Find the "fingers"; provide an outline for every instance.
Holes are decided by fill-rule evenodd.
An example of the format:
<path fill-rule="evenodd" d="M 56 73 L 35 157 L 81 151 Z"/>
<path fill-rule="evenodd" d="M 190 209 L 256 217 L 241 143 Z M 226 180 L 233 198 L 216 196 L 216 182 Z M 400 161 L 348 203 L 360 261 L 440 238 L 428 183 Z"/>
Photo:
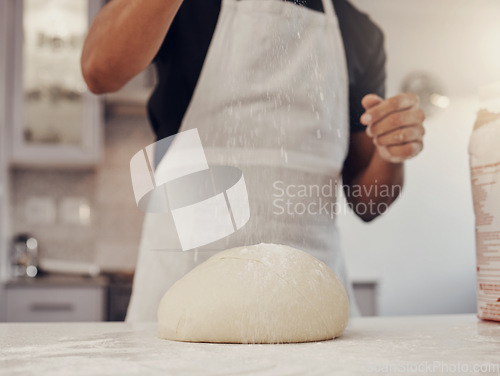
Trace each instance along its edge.
<path fill-rule="evenodd" d="M 376 123 L 380 121 L 391 113 L 403 110 L 418 105 L 418 98 L 415 94 L 409 93 L 403 93 L 383 101 L 376 105 L 366 110 L 366 112 L 362 115 L 361 119 L 361 123 L 365 125 L 370 125 Z M 371 102 L 369 98 L 367 101 Z"/>
<path fill-rule="evenodd" d="M 416 142 L 411 142 L 404 144 L 400 145 L 390 146 L 383 148 L 389 155 L 389 161 L 395 163 L 399 163 L 414 157 L 420 153 L 423 149 L 423 144 L 420 140 Z"/>
<path fill-rule="evenodd" d="M 385 117 L 381 120 L 368 126 L 367 130 L 367 134 L 371 137 L 378 137 L 384 134 L 395 130 L 399 128 L 413 125 L 422 124 L 425 119 L 425 114 L 423 110 L 418 107 L 413 107 L 408 110 L 396 112 L 392 113 Z"/>
<path fill-rule="evenodd" d="M 375 94 L 369 94 L 365 96 L 364 96 L 361 102 L 362 105 L 365 110 L 367 110 L 379 104 L 383 101 L 383 98 Z"/>
<path fill-rule="evenodd" d="M 421 141 L 425 133 L 425 129 L 422 124 L 417 124 L 419 125 L 399 128 L 391 132 L 389 132 L 374 138 L 374 141 L 377 146 L 393 146 L 411 142 Z"/>
<path fill-rule="evenodd" d="M 374 94 L 366 95 L 362 100 L 362 105 L 366 110 L 360 120 L 362 124 L 367 125 L 366 133 L 372 138 L 379 154 L 383 159 L 392 163 L 401 163 L 419 154 L 423 149 L 423 138 L 425 131 L 423 124 L 425 117 L 424 111 L 418 107 L 418 97 L 410 93 L 403 93 L 385 100 Z"/>

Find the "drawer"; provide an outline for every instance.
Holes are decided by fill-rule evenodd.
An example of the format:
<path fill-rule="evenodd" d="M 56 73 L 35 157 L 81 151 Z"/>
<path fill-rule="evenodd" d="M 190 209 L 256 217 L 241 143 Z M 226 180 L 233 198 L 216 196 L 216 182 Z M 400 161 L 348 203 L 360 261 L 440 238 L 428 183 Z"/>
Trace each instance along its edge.
<path fill-rule="evenodd" d="M 104 321 L 105 305 L 105 292 L 103 287 L 93 286 L 95 287 L 9 287 L 6 292 L 7 318 L 7 322 L 69 322 Z"/>

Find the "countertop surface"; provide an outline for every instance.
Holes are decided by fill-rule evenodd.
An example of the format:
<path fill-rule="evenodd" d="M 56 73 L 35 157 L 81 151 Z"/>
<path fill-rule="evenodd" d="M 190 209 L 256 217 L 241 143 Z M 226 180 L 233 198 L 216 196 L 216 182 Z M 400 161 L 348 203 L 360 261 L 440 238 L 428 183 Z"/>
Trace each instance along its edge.
<path fill-rule="evenodd" d="M 48 275 L 34 278 L 23 277 L 11 278 L 6 283 L 7 288 L 16 287 L 91 287 L 100 287 L 108 285 L 109 282 L 107 278 L 103 276 L 91 277 L 56 275 Z"/>
<path fill-rule="evenodd" d="M 482 322 L 472 315 L 381 317 L 352 319 L 343 335 L 335 340 L 313 343 L 270 345 L 243 345 L 171 342 L 157 338 L 156 324 L 101 323 L 51 324 L 0 324 L 0 375 L 243 375 L 332 375 L 396 374 L 415 375 L 429 374 L 468 375 L 500 375 L 500 322 Z"/>
<path fill-rule="evenodd" d="M 5 282 L 5 285 L 10 288 L 11 287 L 96 287 L 106 286 L 111 283 L 116 282 L 132 284 L 133 278 L 133 273 L 117 273 L 112 275 L 101 275 L 93 277 L 49 274 L 33 278 L 23 277 L 12 277 Z M 352 279 L 354 287 L 376 287 L 378 281 L 375 279 Z"/>

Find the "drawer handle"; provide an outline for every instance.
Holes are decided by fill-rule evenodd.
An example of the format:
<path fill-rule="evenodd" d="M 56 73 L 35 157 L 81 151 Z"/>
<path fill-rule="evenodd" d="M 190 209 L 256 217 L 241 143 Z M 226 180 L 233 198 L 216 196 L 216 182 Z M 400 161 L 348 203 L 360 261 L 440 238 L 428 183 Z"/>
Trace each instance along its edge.
<path fill-rule="evenodd" d="M 73 305 L 68 303 L 34 303 L 30 305 L 30 309 L 31 311 L 40 312 L 56 311 L 63 312 L 73 311 L 74 309 Z"/>

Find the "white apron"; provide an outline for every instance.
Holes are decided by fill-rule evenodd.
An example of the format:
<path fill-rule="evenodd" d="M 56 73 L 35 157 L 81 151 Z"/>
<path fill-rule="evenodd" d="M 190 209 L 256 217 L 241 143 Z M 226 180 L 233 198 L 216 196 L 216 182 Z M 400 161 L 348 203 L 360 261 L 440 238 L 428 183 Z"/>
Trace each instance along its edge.
<path fill-rule="evenodd" d="M 250 204 L 250 219 L 245 226 L 228 237 L 192 251 L 181 252 L 178 237 L 164 228 L 173 226 L 169 214 L 146 213 L 142 238 L 127 321 L 155 321 L 159 300 L 174 282 L 218 251 L 237 246 L 257 244 L 262 242 L 284 244 L 306 251 L 329 265 L 344 283 L 351 299 L 351 313 L 358 314 L 346 273 L 334 213 L 330 204 L 336 202 L 335 184 L 339 181 L 349 144 L 348 79 L 343 43 L 335 12 L 331 0 L 323 0 L 324 13 L 279 0 L 224 0 L 216 29 L 197 86 L 179 132 L 197 128 L 209 165 L 227 165 L 237 167 L 243 171 Z"/>

